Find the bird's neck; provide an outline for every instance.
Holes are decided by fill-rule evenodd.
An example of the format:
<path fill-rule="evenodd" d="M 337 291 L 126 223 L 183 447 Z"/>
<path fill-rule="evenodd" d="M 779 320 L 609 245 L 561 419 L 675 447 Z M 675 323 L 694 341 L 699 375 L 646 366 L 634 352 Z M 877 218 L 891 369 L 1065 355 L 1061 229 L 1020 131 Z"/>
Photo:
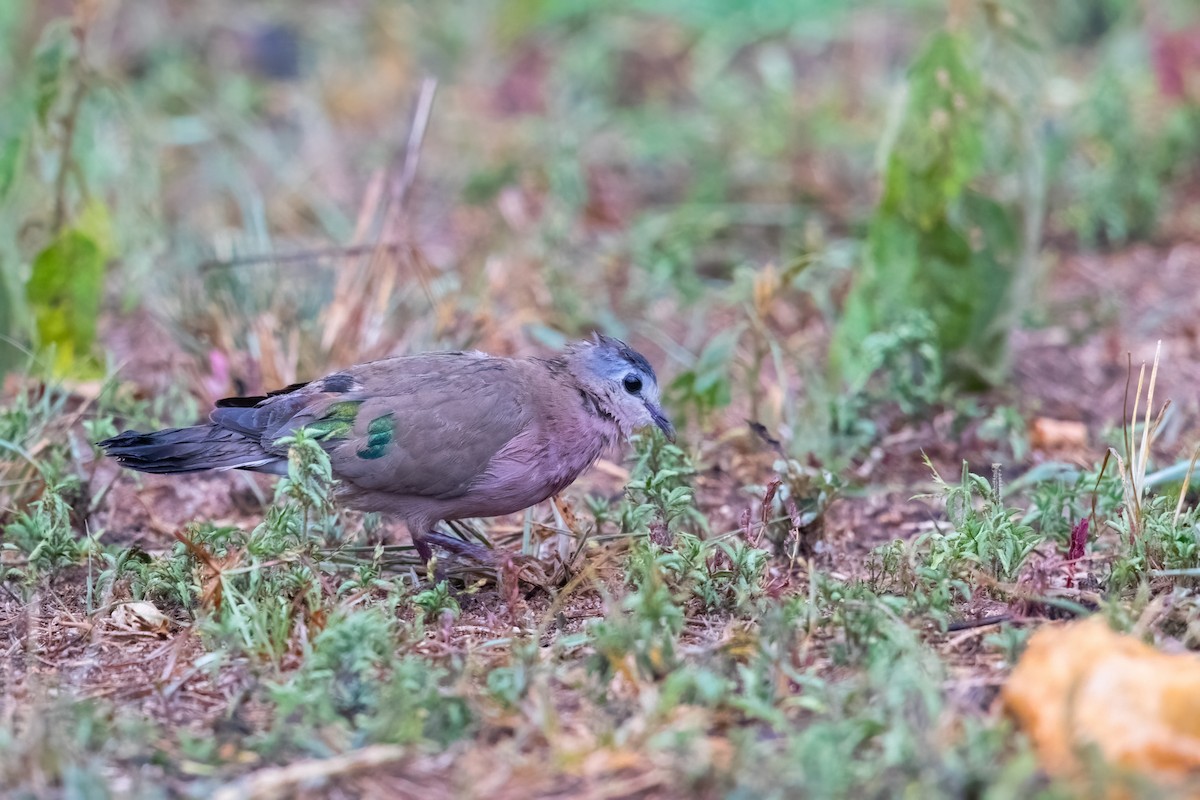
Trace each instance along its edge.
<path fill-rule="evenodd" d="M 583 427 L 575 433 L 585 433 L 590 441 L 603 441 L 605 451 L 611 450 L 630 433 L 611 410 L 613 406 L 612 399 L 606 391 L 585 378 L 588 373 L 586 364 L 580 360 L 580 354 L 568 351 L 562 355 L 547 359 L 536 359 L 540 366 L 546 370 L 562 392 L 563 402 L 572 407 L 572 412 L 565 417 L 571 420 L 571 425 Z"/>

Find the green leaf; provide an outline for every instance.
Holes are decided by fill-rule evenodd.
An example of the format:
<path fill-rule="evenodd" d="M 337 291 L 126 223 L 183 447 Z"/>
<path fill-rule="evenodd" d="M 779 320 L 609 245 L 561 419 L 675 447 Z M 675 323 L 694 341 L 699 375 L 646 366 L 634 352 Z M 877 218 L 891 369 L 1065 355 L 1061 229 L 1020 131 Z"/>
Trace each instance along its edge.
<path fill-rule="evenodd" d="M 2 384 L 4 375 L 19 364 L 24 356 L 19 345 L 26 338 L 21 311 L 24 304 L 17 301 L 18 294 L 15 271 L 12 262 L 5 260 L 0 253 L 0 384 Z"/>
<path fill-rule="evenodd" d="M 26 150 L 27 137 L 23 133 L 8 137 L 0 143 L 0 203 L 4 202 L 9 195 L 19 176 L 24 163 Z"/>
<path fill-rule="evenodd" d="M 91 353 L 103 291 L 103 276 L 111 252 L 107 210 L 98 202 L 86 210 L 75 227 L 65 229 L 36 256 L 25 293 L 33 315 L 40 348 L 54 347 L 54 369 L 60 374 L 76 374 L 90 371 L 95 365 Z"/>
<path fill-rule="evenodd" d="M 58 21 L 48 26 L 42 36 L 35 54 L 33 66 L 36 91 L 36 102 L 35 106 L 39 123 L 45 125 L 53 106 L 59 95 L 71 45 L 70 31 L 65 21 Z"/>
<path fill-rule="evenodd" d="M 945 207 L 959 195 L 981 170 L 984 156 L 983 127 L 985 93 L 979 68 L 968 60 L 963 39 L 947 31 L 935 35 L 910 68 L 907 102 L 900 130 L 888 154 L 882 208 L 896 212 L 926 229 L 935 224 Z"/>

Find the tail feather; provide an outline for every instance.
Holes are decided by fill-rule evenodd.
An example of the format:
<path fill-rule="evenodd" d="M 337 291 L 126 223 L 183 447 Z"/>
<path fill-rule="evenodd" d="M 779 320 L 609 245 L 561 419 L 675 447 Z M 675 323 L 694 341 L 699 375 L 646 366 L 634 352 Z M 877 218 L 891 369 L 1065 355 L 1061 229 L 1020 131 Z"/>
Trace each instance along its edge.
<path fill-rule="evenodd" d="M 266 451 L 259 440 L 246 435 L 242 432 L 209 424 L 183 428 L 169 429 L 146 433 L 127 431 L 99 443 L 108 456 L 115 458 L 121 465 L 138 471 L 161 474 L 185 473 L 206 470 L 242 469 L 276 473 L 286 472 L 286 456 Z"/>

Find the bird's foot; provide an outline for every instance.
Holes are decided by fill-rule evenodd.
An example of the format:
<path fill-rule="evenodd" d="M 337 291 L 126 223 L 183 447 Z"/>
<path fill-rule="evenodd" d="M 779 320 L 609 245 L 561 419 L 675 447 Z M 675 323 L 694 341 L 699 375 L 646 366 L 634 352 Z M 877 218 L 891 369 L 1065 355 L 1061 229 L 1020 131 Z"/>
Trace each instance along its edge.
<path fill-rule="evenodd" d="M 536 558 L 493 549 L 483 545 L 435 531 L 427 534 L 423 537 L 426 542 L 447 552 L 455 562 L 466 560 L 475 564 L 466 566 L 469 572 L 474 565 L 485 572 L 495 575 L 498 581 L 503 575 L 510 575 L 523 582 L 547 589 L 551 582 L 550 577 L 541 561 Z M 439 565 L 436 571 L 435 580 L 443 580 L 446 576 L 443 565 Z"/>
<path fill-rule="evenodd" d="M 498 554 L 493 549 L 477 543 L 470 542 L 458 537 L 434 531 L 422 537 L 429 544 L 440 548 L 453 556 L 465 557 L 487 566 L 493 565 Z"/>

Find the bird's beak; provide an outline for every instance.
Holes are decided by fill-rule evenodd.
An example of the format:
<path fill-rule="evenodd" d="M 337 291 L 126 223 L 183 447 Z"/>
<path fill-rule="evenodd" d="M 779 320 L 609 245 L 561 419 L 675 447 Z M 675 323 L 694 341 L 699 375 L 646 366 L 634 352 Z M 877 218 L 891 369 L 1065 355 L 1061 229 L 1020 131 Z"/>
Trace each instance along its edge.
<path fill-rule="evenodd" d="M 665 415 L 661 409 L 652 403 L 647 402 L 646 406 L 654 422 L 662 431 L 668 440 L 673 443 L 676 441 L 676 432 L 674 427 L 670 421 Z"/>

